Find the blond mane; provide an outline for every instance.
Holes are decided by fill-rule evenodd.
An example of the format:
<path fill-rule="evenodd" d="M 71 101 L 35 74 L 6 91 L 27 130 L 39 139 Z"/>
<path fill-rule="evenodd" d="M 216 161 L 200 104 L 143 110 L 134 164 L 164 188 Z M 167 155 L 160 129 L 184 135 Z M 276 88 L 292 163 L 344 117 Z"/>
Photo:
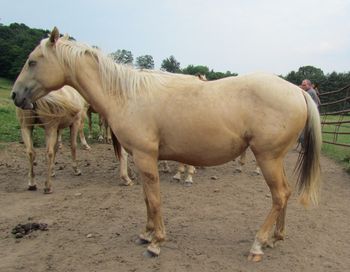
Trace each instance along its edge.
<path fill-rule="evenodd" d="M 110 96 L 115 96 L 121 99 L 133 99 L 141 94 L 148 94 L 154 89 L 166 86 L 166 82 L 170 79 L 176 77 L 183 80 L 188 79 L 192 80 L 198 78 L 191 75 L 175 74 L 162 71 L 150 70 L 138 70 L 126 65 L 116 63 L 113 59 L 106 55 L 100 50 L 79 42 L 69 40 L 67 36 L 61 38 L 57 41 L 55 49 L 56 55 L 60 64 L 69 69 L 73 78 L 76 76 L 77 65 L 81 59 L 88 55 L 92 56 L 98 64 L 101 81 L 103 85 L 103 91 Z M 48 56 L 48 48 L 47 44 L 50 43 L 49 39 L 45 39 L 41 41 L 41 46 L 44 56 Z"/>

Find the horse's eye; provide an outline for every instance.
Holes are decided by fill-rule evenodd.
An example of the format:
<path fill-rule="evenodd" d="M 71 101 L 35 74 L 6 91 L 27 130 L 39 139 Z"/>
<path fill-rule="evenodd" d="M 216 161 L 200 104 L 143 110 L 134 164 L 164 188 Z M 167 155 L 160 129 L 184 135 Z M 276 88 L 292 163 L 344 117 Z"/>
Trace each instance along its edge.
<path fill-rule="evenodd" d="M 32 60 L 31 59 L 28 63 L 29 67 L 33 67 L 38 63 L 36 61 Z"/>

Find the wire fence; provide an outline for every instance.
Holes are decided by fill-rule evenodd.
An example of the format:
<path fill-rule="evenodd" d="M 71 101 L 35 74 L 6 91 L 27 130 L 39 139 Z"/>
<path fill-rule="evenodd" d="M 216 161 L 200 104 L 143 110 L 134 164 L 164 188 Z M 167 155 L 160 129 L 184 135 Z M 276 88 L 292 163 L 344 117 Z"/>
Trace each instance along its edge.
<path fill-rule="evenodd" d="M 347 147 L 350 147 L 350 84 L 338 90 L 320 94 L 321 105 L 320 107 L 321 121 L 323 137 L 323 142 L 330 144 Z"/>

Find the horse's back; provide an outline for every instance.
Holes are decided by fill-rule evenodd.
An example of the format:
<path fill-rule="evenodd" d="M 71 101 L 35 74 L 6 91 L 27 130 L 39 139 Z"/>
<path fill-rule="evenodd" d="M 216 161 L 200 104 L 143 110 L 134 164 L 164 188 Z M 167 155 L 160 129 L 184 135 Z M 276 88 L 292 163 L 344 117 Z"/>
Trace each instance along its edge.
<path fill-rule="evenodd" d="M 304 126 L 306 121 L 306 105 L 302 90 L 290 83 L 276 76 L 262 73 L 258 73 L 249 75 L 227 78 L 215 81 L 198 83 L 195 88 L 186 91 L 173 92 L 161 101 L 160 115 L 156 116 L 161 133 L 161 153 L 165 154 L 163 158 L 174 159 L 168 154 L 174 154 L 173 150 L 177 150 L 176 158 L 181 161 L 189 157 L 187 153 L 200 154 L 203 158 L 210 157 L 215 161 L 221 163 L 239 155 L 249 144 L 253 147 L 282 145 L 293 141 Z M 184 161 L 191 164 L 202 163 L 197 156 L 194 160 Z M 170 141 L 174 146 L 168 147 Z M 206 153 L 211 153 L 208 157 Z"/>

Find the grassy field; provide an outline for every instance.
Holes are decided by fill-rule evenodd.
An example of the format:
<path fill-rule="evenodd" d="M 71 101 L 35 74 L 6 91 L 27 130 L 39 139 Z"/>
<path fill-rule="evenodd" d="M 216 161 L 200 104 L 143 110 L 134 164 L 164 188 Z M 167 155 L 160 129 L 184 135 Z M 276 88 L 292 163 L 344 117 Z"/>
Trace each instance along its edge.
<path fill-rule="evenodd" d="M 343 164 L 346 167 L 348 172 L 350 172 L 350 147 L 345 147 L 324 143 L 322 147 L 322 152 L 328 156 Z M 348 124 L 344 124 L 338 128 L 335 125 L 331 124 L 323 126 L 322 131 L 334 132 L 337 128 L 337 132 L 345 132 L 350 133 L 350 123 Z M 338 135 L 336 141 L 338 143 L 346 144 L 350 145 L 350 135 Z M 320 119 L 323 121 L 338 121 L 340 116 L 327 116 L 325 120 L 324 116 Z M 334 134 L 329 134 L 323 133 L 323 140 L 333 142 L 334 138 Z M 350 121 L 350 116 L 344 116 L 342 121 Z"/>
<path fill-rule="evenodd" d="M 0 149 L 3 142 L 12 142 L 20 140 L 20 128 L 16 118 L 15 107 L 10 98 L 10 93 L 12 84 L 13 83 L 5 79 L 0 78 Z M 350 173 L 350 148 L 332 145 L 330 144 L 323 144 L 322 149 L 323 153 L 345 166 Z M 34 129 L 33 138 L 35 146 L 43 146 L 45 142 L 44 139 L 44 134 L 42 129 Z M 93 134 L 95 140 L 98 134 L 97 116 L 93 114 Z M 339 135 L 338 142 L 343 143 L 350 144 L 350 135 Z M 345 124 L 345 126 L 340 128 L 339 131 L 346 132 L 350 132 L 350 124 Z M 334 131 L 335 127 L 334 125 L 326 125 L 322 130 L 329 131 Z M 324 140 L 333 141 L 333 135 L 329 134 L 324 134 L 323 136 Z M 340 118 L 337 116 L 328 116 L 326 121 L 336 121 Z M 63 135 L 63 140 L 66 141 L 69 139 L 69 131 L 66 129 Z M 84 129 L 87 136 L 87 124 Z M 350 120 L 350 116 L 348 116 L 346 120 Z"/>

